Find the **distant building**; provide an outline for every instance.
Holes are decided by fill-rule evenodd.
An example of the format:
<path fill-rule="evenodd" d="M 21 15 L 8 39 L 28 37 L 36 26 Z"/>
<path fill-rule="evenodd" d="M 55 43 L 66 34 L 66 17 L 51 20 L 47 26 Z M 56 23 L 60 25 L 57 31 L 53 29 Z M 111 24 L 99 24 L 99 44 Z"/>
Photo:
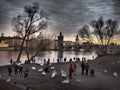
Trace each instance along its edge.
<path fill-rule="evenodd" d="M 0 48 L 3 47 L 1 48 L 9 47 L 9 45 L 3 41 L 1 41 L 0 44 Z"/>
<path fill-rule="evenodd" d="M 18 36 L 13 36 L 15 37 L 9 37 L 8 41 L 9 47 L 21 48 L 20 47 L 22 42 L 22 38 Z M 25 41 L 23 46 L 26 47 L 26 41 Z"/>
<path fill-rule="evenodd" d="M 72 50 L 74 45 L 74 42 L 70 41 L 64 41 L 63 45 L 64 43 L 64 50 Z"/>
<path fill-rule="evenodd" d="M 119 52 L 120 52 L 120 45 L 117 45 L 113 43 L 112 43 L 108 46 L 107 53 L 112 54 Z"/>
<path fill-rule="evenodd" d="M 29 49 L 38 49 L 38 46 L 39 48 L 42 40 L 43 40 L 43 36 L 41 32 L 36 36 L 37 37 L 32 38 L 28 41 L 29 43 L 29 45 L 27 45 L 31 48 Z"/>
<path fill-rule="evenodd" d="M 21 45 L 22 41 L 22 38 L 21 38 L 17 36 L 12 37 L 8 36 L 9 37 L 5 36 L 4 36 L 3 32 L 0 37 L 0 47 L 7 47 L 15 49 L 19 49 Z M 26 47 L 26 41 L 24 44 L 24 47 Z"/>

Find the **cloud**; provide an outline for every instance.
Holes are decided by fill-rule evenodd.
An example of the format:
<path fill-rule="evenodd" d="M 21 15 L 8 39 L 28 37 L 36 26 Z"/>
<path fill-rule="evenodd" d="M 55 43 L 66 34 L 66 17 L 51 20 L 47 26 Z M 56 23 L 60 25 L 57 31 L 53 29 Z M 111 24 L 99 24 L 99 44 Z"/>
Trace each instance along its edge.
<path fill-rule="evenodd" d="M 31 4 L 34 2 L 39 2 L 41 8 L 47 11 L 49 14 L 51 18 L 52 25 L 48 28 L 50 28 L 52 32 L 56 33 L 63 32 L 64 35 L 69 36 L 73 34 L 76 34 L 79 28 L 80 27 L 85 24 L 87 24 L 92 20 L 96 19 L 100 16 L 102 16 L 106 18 L 111 18 L 119 20 L 120 16 L 119 17 L 120 12 L 119 10 L 120 8 L 119 3 L 120 5 L 120 1 L 118 0 L 0 0 L 0 28 L 4 28 L 5 27 L 11 23 L 10 21 L 13 16 L 23 11 L 24 6 L 30 4 Z M 8 30 L 7 28 L 6 30 Z"/>

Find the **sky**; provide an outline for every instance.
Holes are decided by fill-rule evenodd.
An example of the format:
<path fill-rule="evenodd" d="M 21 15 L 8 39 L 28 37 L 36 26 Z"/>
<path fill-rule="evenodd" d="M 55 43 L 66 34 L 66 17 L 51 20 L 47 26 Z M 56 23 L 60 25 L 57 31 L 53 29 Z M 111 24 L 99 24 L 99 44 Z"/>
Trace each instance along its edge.
<path fill-rule="evenodd" d="M 40 6 L 40 8 L 46 11 L 49 15 L 51 19 L 52 24 L 46 29 L 47 33 L 51 33 L 57 35 L 60 33 L 58 32 L 63 32 L 63 34 L 65 38 L 65 40 L 74 40 L 78 30 L 84 25 L 87 24 L 89 24 L 91 20 L 95 20 L 101 16 L 102 16 L 106 19 L 111 18 L 117 20 L 119 23 L 120 21 L 120 0 L 0 0 L 0 33 L 4 32 L 3 33 L 8 36 L 12 36 L 15 35 L 15 32 L 13 32 L 11 22 L 12 17 L 14 17 L 19 14 L 21 14 L 24 10 L 24 6 L 26 5 L 30 5 L 34 2 L 39 2 Z"/>

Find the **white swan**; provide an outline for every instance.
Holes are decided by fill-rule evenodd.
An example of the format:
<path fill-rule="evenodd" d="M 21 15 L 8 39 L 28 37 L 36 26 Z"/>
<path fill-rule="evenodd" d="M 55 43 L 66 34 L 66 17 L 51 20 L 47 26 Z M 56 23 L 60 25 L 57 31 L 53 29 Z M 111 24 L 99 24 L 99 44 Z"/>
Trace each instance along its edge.
<path fill-rule="evenodd" d="M 11 77 L 7 77 L 9 78 L 5 81 L 7 82 L 10 82 L 11 81 Z"/>
<path fill-rule="evenodd" d="M 63 77 L 67 77 L 67 74 L 64 73 L 60 75 Z"/>
<path fill-rule="evenodd" d="M 44 64 L 42 63 L 40 63 L 40 66 L 44 66 Z"/>
<path fill-rule="evenodd" d="M 106 70 L 104 70 L 104 74 L 107 74 L 109 72 Z"/>
<path fill-rule="evenodd" d="M 52 70 L 56 69 L 54 68 L 56 67 L 51 67 Z"/>
<path fill-rule="evenodd" d="M 62 68 L 61 70 L 61 76 L 63 77 L 67 77 L 67 75 L 65 71 L 64 72 Z"/>
<path fill-rule="evenodd" d="M 118 77 L 118 76 L 117 72 L 114 72 L 113 75 L 114 77 Z"/>
<path fill-rule="evenodd" d="M 42 75 L 44 75 L 45 77 L 46 73 L 45 70 L 44 72 L 43 70 Z"/>
<path fill-rule="evenodd" d="M 43 71 L 43 68 L 41 68 L 38 70 L 39 72 Z"/>
<path fill-rule="evenodd" d="M 58 73 L 54 70 L 52 73 L 51 78 L 54 78 L 57 74 Z"/>
<path fill-rule="evenodd" d="M 32 67 L 32 70 L 36 70 L 36 67 Z"/>
<path fill-rule="evenodd" d="M 67 80 L 62 81 L 62 83 L 69 84 L 70 82 L 69 78 L 65 79 Z"/>

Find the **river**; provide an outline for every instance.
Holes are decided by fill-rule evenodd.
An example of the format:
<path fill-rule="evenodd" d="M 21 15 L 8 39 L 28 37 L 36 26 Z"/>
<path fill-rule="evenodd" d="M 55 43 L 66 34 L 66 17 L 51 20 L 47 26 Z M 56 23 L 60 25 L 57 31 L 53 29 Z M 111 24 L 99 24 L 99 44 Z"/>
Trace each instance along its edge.
<path fill-rule="evenodd" d="M 82 57 L 86 57 L 84 58 L 92 60 L 94 56 L 95 59 L 97 56 L 98 55 L 94 52 L 83 52 L 69 51 L 57 52 L 59 51 L 41 51 L 38 56 L 35 57 L 36 61 L 36 63 L 40 63 L 43 62 L 43 58 L 44 59 L 48 60 L 46 59 L 50 58 L 50 62 L 56 62 L 58 57 L 61 58 L 67 57 L 67 61 L 71 58 L 75 57 L 79 57 L 81 61 Z M 10 61 L 11 57 L 13 60 L 14 61 L 16 61 L 18 53 L 18 51 L 0 51 L 0 66 L 5 65 L 7 65 Z M 21 60 L 22 63 L 24 63 L 27 58 L 25 52 L 23 52 L 20 60 Z M 31 53 L 32 55 L 32 52 Z"/>

